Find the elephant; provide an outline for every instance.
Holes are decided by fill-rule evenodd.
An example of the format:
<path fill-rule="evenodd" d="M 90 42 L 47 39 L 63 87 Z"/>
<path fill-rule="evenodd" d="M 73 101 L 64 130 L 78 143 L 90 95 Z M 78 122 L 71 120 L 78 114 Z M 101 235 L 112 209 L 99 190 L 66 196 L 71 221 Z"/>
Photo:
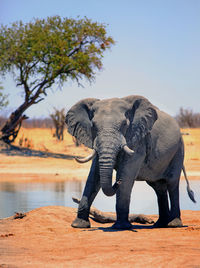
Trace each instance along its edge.
<path fill-rule="evenodd" d="M 102 99 L 90 98 L 84 99 L 73 105 L 67 113 L 65 121 L 67 125 L 68 132 L 76 138 L 79 142 L 92 149 L 92 153 L 88 156 L 84 158 L 76 158 L 77 162 L 84 163 L 92 159 L 92 163 L 81 200 L 78 209 L 77 216 L 72 223 L 72 227 L 77 228 L 90 228 L 89 214 L 90 208 L 94 199 L 101 188 L 103 192 L 106 196 L 112 196 L 116 193 L 116 221 L 111 227 L 115 229 L 130 229 L 132 226 L 128 219 L 131 193 L 135 181 L 144 181 L 153 188 L 157 196 L 159 217 L 153 227 L 178 227 L 182 226 L 179 200 L 179 182 L 182 169 L 186 177 L 185 169 L 183 164 L 184 158 L 184 145 L 179 126 L 174 118 L 159 109 L 143 96 L 131 95 L 127 97 L 120 98 Z M 186 176 L 188 194 L 195 203 L 194 192 L 190 189 L 188 180 Z M 115 183 L 112 183 L 113 172 L 114 168 L 116 171 L 116 178 Z M 171 202 L 169 207 L 168 194 Z"/>

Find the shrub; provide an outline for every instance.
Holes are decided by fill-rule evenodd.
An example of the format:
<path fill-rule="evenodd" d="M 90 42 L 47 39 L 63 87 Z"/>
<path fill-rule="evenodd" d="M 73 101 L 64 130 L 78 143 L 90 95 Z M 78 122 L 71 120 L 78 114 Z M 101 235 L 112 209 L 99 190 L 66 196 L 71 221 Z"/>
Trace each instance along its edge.
<path fill-rule="evenodd" d="M 178 122 L 180 127 L 183 128 L 195 128 L 200 127 L 200 113 L 192 113 L 194 112 L 190 109 L 185 109 L 181 107 L 179 111 L 179 113 L 176 117 L 177 122 Z"/>

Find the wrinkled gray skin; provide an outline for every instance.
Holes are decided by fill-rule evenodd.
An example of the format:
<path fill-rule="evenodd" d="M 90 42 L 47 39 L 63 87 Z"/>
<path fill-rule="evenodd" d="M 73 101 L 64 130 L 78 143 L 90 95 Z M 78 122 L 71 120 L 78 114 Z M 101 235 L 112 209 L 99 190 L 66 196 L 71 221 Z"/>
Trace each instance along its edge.
<path fill-rule="evenodd" d="M 103 100 L 93 99 L 84 99 L 73 106 L 68 112 L 66 118 L 69 133 L 76 137 L 79 141 L 89 147 L 94 149 L 97 153 L 93 161 L 80 204 L 78 209 L 77 218 L 73 221 L 72 226 L 79 228 L 90 228 L 89 215 L 90 206 L 101 187 L 105 195 L 110 196 L 116 194 L 116 206 L 117 220 L 112 228 L 121 229 L 128 229 L 132 227 L 131 223 L 128 221 L 129 207 L 132 188 L 135 181 L 146 181 L 154 190 L 157 196 L 159 211 L 159 218 L 154 227 L 162 227 L 171 226 L 175 227 L 183 225 L 180 218 L 179 195 L 179 182 L 181 170 L 183 166 L 184 152 L 184 148 L 179 127 L 174 119 L 154 106 L 146 99 L 140 96 L 130 96 L 123 98 L 116 98 Z M 112 186 L 112 177 L 113 169 L 116 169 L 116 181 L 121 180 L 121 184 Z M 130 149 L 134 150 L 134 153 L 128 153 L 123 150 L 124 145 L 128 145 Z M 169 209 L 167 193 L 169 197 L 171 205 Z"/>

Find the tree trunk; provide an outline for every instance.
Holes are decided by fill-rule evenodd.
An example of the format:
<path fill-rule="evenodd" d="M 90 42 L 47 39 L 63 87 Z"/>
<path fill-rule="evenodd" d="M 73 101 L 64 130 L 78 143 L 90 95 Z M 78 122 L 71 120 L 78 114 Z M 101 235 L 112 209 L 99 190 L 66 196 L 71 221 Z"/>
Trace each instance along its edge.
<path fill-rule="evenodd" d="M 20 129 L 23 120 L 28 119 L 29 118 L 25 115 L 23 115 L 24 111 L 30 106 L 30 103 L 26 102 L 25 102 L 14 112 L 12 113 L 1 130 L 1 134 L 0 139 L 4 141 L 5 143 L 9 144 L 13 142 L 16 138 Z"/>

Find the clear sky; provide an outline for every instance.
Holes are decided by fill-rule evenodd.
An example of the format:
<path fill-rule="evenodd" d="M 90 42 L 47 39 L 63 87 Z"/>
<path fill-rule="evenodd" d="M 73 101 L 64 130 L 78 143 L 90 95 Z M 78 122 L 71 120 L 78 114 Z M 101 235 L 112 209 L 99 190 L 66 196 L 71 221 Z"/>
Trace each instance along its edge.
<path fill-rule="evenodd" d="M 83 98 L 90 97 L 102 98 L 119 97 L 135 94 L 144 96 L 161 109 L 173 115 L 177 114 L 180 107 L 191 108 L 195 112 L 200 112 L 200 0 L 95 0 L 0 0 L 0 24 L 8 24 L 20 20 L 27 22 L 34 18 L 44 18 L 48 16 L 59 15 L 63 17 L 81 17 L 85 16 L 99 22 L 108 24 L 108 33 L 116 40 L 116 45 L 112 47 L 111 51 L 106 52 L 103 61 L 104 67 L 103 71 L 97 73 L 95 82 L 91 85 L 83 81 L 84 88 L 79 87 L 74 83 L 65 83 L 62 91 L 51 91 L 45 100 L 29 109 L 26 114 L 32 117 L 48 116 L 55 107 L 59 109 L 64 108 L 69 109 L 74 103 Z M 20 88 L 15 88 L 15 85 L 9 77 L 3 84 L 6 92 L 10 94 L 10 104 L 7 113 L 18 107 L 22 101 Z"/>

